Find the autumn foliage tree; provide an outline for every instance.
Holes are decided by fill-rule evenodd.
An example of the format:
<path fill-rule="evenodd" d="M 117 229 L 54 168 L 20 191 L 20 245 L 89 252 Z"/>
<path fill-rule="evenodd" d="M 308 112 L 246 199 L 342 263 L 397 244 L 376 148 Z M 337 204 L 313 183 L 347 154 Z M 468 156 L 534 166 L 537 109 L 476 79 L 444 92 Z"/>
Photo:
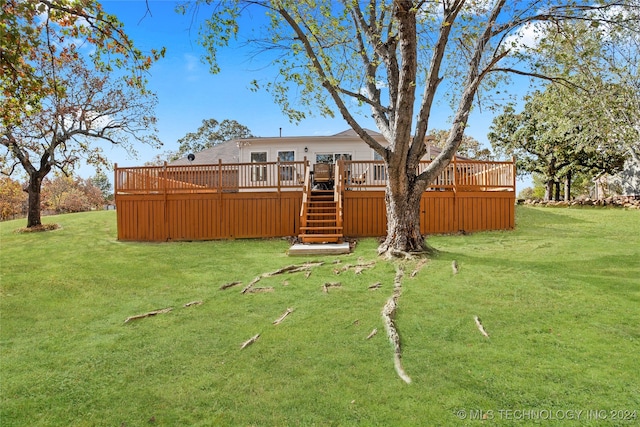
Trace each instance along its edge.
<path fill-rule="evenodd" d="M 255 81 L 256 87 L 266 87 L 289 116 L 297 121 L 314 112 L 331 116 L 335 109 L 361 138 L 384 160 L 388 173 L 388 183 L 386 188 L 387 236 L 379 248 L 380 254 L 399 255 L 426 249 L 420 230 L 420 200 L 425 189 L 448 165 L 462 142 L 469 115 L 479 93 L 489 93 L 509 74 L 550 79 L 557 77 L 539 71 L 538 58 L 514 48 L 523 28 L 538 22 L 550 23 L 544 31 L 558 31 L 577 22 L 606 22 L 614 27 L 636 19 L 637 1 L 543 0 L 539 1 L 471 0 L 372 0 L 368 1 L 298 0 L 259 0 L 210 2 L 202 0 L 195 5 L 210 4 L 212 14 L 205 24 L 202 41 L 213 72 L 220 71 L 217 59 L 218 49 L 227 45 L 239 32 L 243 14 L 260 7 L 269 17 L 269 25 L 253 33 L 249 40 L 269 53 L 280 52 L 270 57 L 278 70 L 278 78 L 264 82 Z M 419 160 L 426 154 L 425 139 L 437 101 L 441 97 L 449 98 L 454 107 L 447 138 L 439 155 L 424 169 L 418 169 Z M 381 144 L 368 134 L 359 120 L 362 106 L 367 109 L 388 144 Z M 617 9 L 629 13 L 612 16 L 593 13 Z"/>
<path fill-rule="evenodd" d="M 159 144 L 154 135 L 155 123 L 153 112 L 156 97 L 145 89 L 144 73 L 161 52 L 154 52 L 149 56 L 145 56 L 133 46 L 115 17 L 105 14 L 98 3 L 92 0 L 64 2 L 54 1 L 30 2 L 3 0 L 2 17 L 10 22 L 6 38 L 16 44 L 2 44 L 2 112 L 0 127 L 0 144 L 6 150 L 2 155 L 4 174 L 9 175 L 21 167 L 28 176 L 27 190 L 29 201 L 27 228 L 41 225 L 41 189 L 43 180 L 54 168 L 68 176 L 81 159 L 96 165 L 107 165 L 98 141 L 119 145 L 133 152 L 135 142 Z M 82 43 L 94 48 L 88 61 L 79 49 Z M 112 72 L 117 65 L 128 71 L 119 74 Z"/>
<path fill-rule="evenodd" d="M 22 214 L 25 210 L 27 200 L 27 196 L 22 187 L 21 183 L 5 176 L 0 176 L 0 220 L 4 220 L 11 219 Z"/>
<path fill-rule="evenodd" d="M 58 214 L 62 213 L 83 212 L 95 209 L 99 209 L 103 206 L 105 199 L 100 189 L 94 185 L 91 179 L 85 179 L 78 177 L 69 177 L 59 174 L 51 179 L 45 178 L 42 185 L 42 207 L 47 210 Z"/>

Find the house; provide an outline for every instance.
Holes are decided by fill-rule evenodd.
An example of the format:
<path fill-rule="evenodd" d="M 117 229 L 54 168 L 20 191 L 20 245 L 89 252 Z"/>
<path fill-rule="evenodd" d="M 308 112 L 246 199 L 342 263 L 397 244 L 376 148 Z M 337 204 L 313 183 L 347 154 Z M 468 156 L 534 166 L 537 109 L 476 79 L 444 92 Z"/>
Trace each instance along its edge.
<path fill-rule="evenodd" d="M 340 240 L 344 237 L 380 236 L 386 234 L 386 214 L 384 191 L 387 181 L 385 165 L 378 155 L 351 130 L 328 136 L 253 138 L 229 141 L 198 153 L 190 160 L 186 158 L 161 166 L 137 167 L 115 167 L 115 192 L 118 217 L 118 239 L 153 241 L 296 236 L 304 242 L 324 242 Z M 424 233 L 445 233 L 465 231 L 509 229 L 514 227 L 515 176 L 515 162 L 488 162 L 457 157 L 424 192 L 421 208 L 421 226 Z M 438 148 L 427 146 L 427 153 L 418 167 L 422 170 L 439 152 Z M 382 134 L 368 130 L 371 136 L 385 144 Z"/>
<path fill-rule="evenodd" d="M 625 162 L 622 171 L 612 176 L 603 177 L 595 182 L 595 198 L 607 197 L 613 193 L 616 193 L 622 196 L 640 197 L 640 153 L 639 149 L 629 148 L 629 157 Z"/>
<path fill-rule="evenodd" d="M 272 162 L 280 163 L 279 179 L 286 184 L 296 184 L 302 182 L 304 171 L 294 166 L 296 162 L 308 161 L 313 175 L 317 164 L 335 164 L 340 160 L 351 162 L 346 174 L 349 183 L 354 182 L 384 187 L 386 183 L 386 174 L 381 156 L 364 143 L 356 133 L 350 129 L 334 135 L 322 136 L 260 137 L 228 141 L 197 153 L 193 153 L 195 158 L 189 162 L 186 156 L 168 164 L 172 166 L 183 165 L 199 165 L 214 164 L 219 162 L 228 163 L 254 164 L 251 174 L 239 177 L 238 190 L 243 192 L 247 187 L 255 190 L 256 183 L 269 181 L 267 163 Z M 439 148 L 428 145 L 431 136 L 427 138 L 427 153 L 422 160 L 431 160 L 441 152 Z M 366 129 L 367 133 L 384 146 L 388 144 L 380 133 Z M 331 174 L 333 169 L 329 168 L 327 173 Z M 463 157 L 457 157 L 459 159 L 470 160 Z"/>

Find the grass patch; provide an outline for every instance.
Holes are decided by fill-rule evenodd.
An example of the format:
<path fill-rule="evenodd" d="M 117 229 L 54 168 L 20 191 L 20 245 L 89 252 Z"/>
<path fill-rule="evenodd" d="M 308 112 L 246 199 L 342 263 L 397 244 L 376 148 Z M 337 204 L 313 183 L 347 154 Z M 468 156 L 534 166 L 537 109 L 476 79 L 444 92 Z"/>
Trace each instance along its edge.
<path fill-rule="evenodd" d="M 377 259 L 375 239 L 362 239 L 352 255 L 321 257 L 327 264 L 313 269 L 309 279 L 302 273 L 263 278 L 258 286 L 274 286 L 274 292 L 240 295 L 241 286 L 219 291 L 221 285 L 238 279 L 247 285 L 255 276 L 307 259 L 286 257 L 287 241 L 276 239 L 154 244 L 117 242 L 115 212 L 96 212 L 43 218 L 63 227 L 54 233 L 14 233 L 24 220 L 0 223 L 0 346 L 0 422 L 4 426 L 259 425 L 429 425 L 479 424 L 474 418 L 488 412 L 492 425 L 537 424 L 552 416 L 561 424 L 599 425 L 604 414 L 611 425 L 637 424 L 640 410 L 640 310 L 640 211 L 577 209 L 552 210 L 518 206 L 516 231 L 430 237 L 429 242 L 438 252 L 413 279 L 407 264 L 397 318 L 403 346 L 403 365 L 414 382 L 408 386 L 394 373 L 391 347 L 385 335 L 380 312 L 393 287 L 394 265 Z M 351 270 L 335 275 L 334 259 L 343 265 L 378 260 L 376 266 L 357 275 Z M 172 306 L 174 311 L 124 324 L 126 317 Z M 475 327 L 473 316 L 478 314 L 491 338 L 486 340 Z M 584 411 L 577 420 L 556 419 L 569 411 Z M 271 324 L 289 307 L 295 310 L 278 326 Z M 259 332 L 260 339 L 242 351 L 239 345 Z M 343 285 L 323 293 L 322 284 L 338 281 Z M 185 302 L 203 300 L 203 304 L 184 309 Z M 452 275 L 452 260 L 459 264 L 459 274 Z M 374 327 L 380 332 L 369 340 L 365 339 Z M 379 290 L 367 290 L 375 282 L 383 283 Z"/>

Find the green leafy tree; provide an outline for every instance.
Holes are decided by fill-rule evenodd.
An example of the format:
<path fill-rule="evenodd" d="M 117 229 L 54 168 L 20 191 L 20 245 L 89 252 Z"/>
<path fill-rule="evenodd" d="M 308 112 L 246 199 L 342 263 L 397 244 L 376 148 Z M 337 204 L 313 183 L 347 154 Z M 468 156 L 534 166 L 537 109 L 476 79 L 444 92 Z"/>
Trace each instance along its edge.
<path fill-rule="evenodd" d="M 536 92 L 528 98 L 522 112 L 516 114 L 513 106 L 508 106 L 502 115 L 495 118 L 488 136 L 496 152 L 516 156 L 518 164 L 518 169 L 524 172 L 540 174 L 545 183 L 546 190 L 544 198 L 548 200 L 552 198 L 559 199 L 561 179 L 565 181 L 565 199 L 569 198 L 571 193 L 570 188 L 572 177 L 579 173 L 614 173 L 622 169 L 627 155 L 624 141 L 609 121 L 618 114 L 610 112 L 605 115 L 599 116 L 596 110 L 589 108 L 593 102 L 589 93 L 584 93 L 577 89 L 550 84 L 544 92 Z M 617 91 L 618 87 L 610 86 L 600 89 L 601 95 L 607 90 Z M 615 98 L 615 93 L 607 95 Z"/>
<path fill-rule="evenodd" d="M 90 178 L 90 182 L 91 182 L 93 186 L 97 187 L 100 191 L 104 200 L 109 200 L 113 198 L 112 185 L 109 179 L 104 171 L 98 170 L 94 176 Z"/>
<path fill-rule="evenodd" d="M 253 0 L 216 2 L 202 32 L 212 72 L 218 72 L 217 52 L 238 34 L 242 13 L 257 13 L 256 7 L 268 13 L 269 23 L 257 44 L 271 52 L 281 49 L 283 55 L 272 58 L 280 78 L 263 83 L 255 81 L 256 88 L 265 86 L 292 120 L 299 120 L 314 112 L 329 116 L 336 110 L 354 130 L 385 162 L 388 173 L 386 192 L 387 220 L 387 237 L 378 249 L 381 254 L 400 255 L 425 249 L 425 241 L 420 232 L 420 200 L 425 189 L 446 167 L 462 142 L 470 111 L 481 89 L 490 91 L 501 83 L 503 75 L 510 73 L 535 77 L 555 78 L 538 72 L 537 59 L 529 55 L 519 55 L 512 42 L 519 29 L 537 22 L 552 23 L 547 28 L 558 29 L 582 21 L 598 22 L 607 19 L 590 12 L 617 8 L 630 9 L 630 2 L 573 0 L 511 1 L 499 0 L 489 1 L 441 0 L 437 1 L 373 0 L 368 2 L 321 0 Z M 419 174 L 417 165 L 426 152 L 425 139 L 436 100 L 441 91 L 445 91 L 454 108 L 449 134 L 442 152 Z M 365 131 L 358 119 L 362 107 L 366 108 L 389 145 L 380 144 Z M 203 0 L 189 4 L 202 13 L 202 6 L 210 2 Z"/>
<path fill-rule="evenodd" d="M 249 128 L 233 120 L 226 119 L 219 123 L 216 119 L 211 118 L 202 121 L 202 124 L 196 132 L 190 132 L 178 140 L 179 146 L 178 151 L 172 155 L 172 160 L 180 158 L 190 153 L 196 153 L 226 141 L 236 139 L 251 138 L 253 136 Z"/>

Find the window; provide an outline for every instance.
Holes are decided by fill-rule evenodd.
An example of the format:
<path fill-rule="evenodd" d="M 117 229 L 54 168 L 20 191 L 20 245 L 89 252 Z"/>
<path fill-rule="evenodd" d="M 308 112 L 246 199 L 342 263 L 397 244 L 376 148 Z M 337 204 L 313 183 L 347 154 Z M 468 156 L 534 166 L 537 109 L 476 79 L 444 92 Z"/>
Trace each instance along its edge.
<path fill-rule="evenodd" d="M 266 181 L 267 177 L 267 169 L 266 165 L 262 165 L 258 166 L 252 166 L 251 171 L 251 179 L 253 182 L 260 181 Z M 251 163 L 265 163 L 267 160 L 267 152 L 251 152 Z"/>
<path fill-rule="evenodd" d="M 333 154 L 316 154 L 316 163 L 326 163 L 330 164 L 333 163 Z"/>
<path fill-rule="evenodd" d="M 323 153 L 321 154 L 316 154 L 316 163 L 324 163 L 335 164 L 340 160 L 344 160 L 348 161 L 352 159 L 352 155 L 349 153 Z"/>
<path fill-rule="evenodd" d="M 374 177 L 373 176 L 374 181 L 386 181 L 387 178 L 386 173 L 386 169 L 384 164 L 375 164 L 373 169 Z M 374 160 L 377 161 L 381 161 L 383 160 L 381 156 L 376 152 L 374 150 Z"/>
<path fill-rule="evenodd" d="M 285 181 L 292 181 L 294 178 L 294 165 L 280 165 L 280 180 Z M 295 159 L 295 155 L 294 151 L 278 151 L 278 162 L 293 162 Z"/>
<path fill-rule="evenodd" d="M 351 154 L 343 153 L 336 153 L 338 154 L 334 154 L 334 163 L 336 163 L 340 160 L 350 161 L 352 158 Z"/>

